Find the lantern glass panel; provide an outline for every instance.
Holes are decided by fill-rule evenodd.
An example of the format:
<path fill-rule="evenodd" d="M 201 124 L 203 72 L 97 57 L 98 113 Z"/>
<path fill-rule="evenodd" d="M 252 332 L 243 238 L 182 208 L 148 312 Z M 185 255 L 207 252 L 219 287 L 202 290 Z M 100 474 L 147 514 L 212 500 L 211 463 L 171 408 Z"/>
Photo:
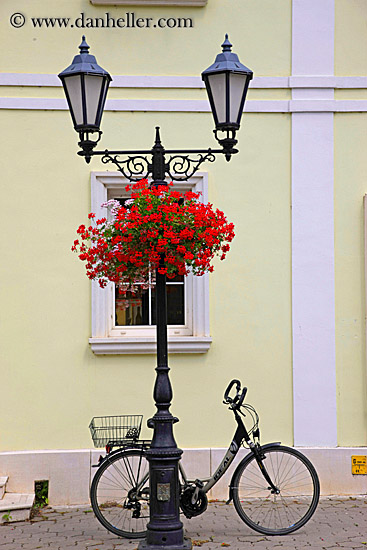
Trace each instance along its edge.
<path fill-rule="evenodd" d="M 239 124 L 242 113 L 239 112 L 241 106 L 243 94 L 247 79 L 246 75 L 231 73 L 230 76 L 230 122 Z"/>
<path fill-rule="evenodd" d="M 110 81 L 106 76 L 103 80 L 103 89 L 101 93 L 102 97 L 99 111 L 97 111 L 97 118 L 96 123 L 98 127 L 100 125 L 106 101 L 108 91 L 109 87 Z"/>
<path fill-rule="evenodd" d="M 79 74 L 74 76 L 69 76 L 64 79 L 65 85 L 67 89 L 72 111 L 74 115 L 76 125 L 80 125 L 83 124 L 83 117 L 82 96 L 81 77 Z"/>
<path fill-rule="evenodd" d="M 226 122 L 226 75 L 227 74 L 223 73 L 208 75 L 208 79 L 214 103 L 214 107 L 217 117 L 219 124 Z"/>
<path fill-rule="evenodd" d="M 97 113 L 100 100 L 101 91 L 104 80 L 102 76 L 89 75 L 85 75 L 84 79 L 85 83 L 86 109 L 87 117 L 86 124 L 93 126 L 99 121 L 96 121 Z"/>

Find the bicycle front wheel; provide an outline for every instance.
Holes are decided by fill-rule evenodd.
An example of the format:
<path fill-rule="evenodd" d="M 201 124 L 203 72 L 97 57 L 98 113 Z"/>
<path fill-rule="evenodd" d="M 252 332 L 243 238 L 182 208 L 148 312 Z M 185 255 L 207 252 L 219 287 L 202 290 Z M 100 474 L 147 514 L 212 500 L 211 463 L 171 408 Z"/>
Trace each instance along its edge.
<path fill-rule="evenodd" d="M 312 464 L 303 454 L 292 448 L 276 445 L 272 445 L 263 450 L 265 457 L 262 461 L 262 465 L 266 470 L 277 490 L 276 492 L 271 488 L 262 473 L 255 457 L 252 453 L 245 458 L 234 476 L 232 489 L 234 505 L 240 517 L 250 528 L 267 535 L 286 535 L 302 527 L 311 518 L 317 507 L 320 491 L 318 476 Z"/>
<path fill-rule="evenodd" d="M 112 455 L 106 459 L 98 469 L 93 479 L 90 492 L 91 504 L 96 517 L 104 527 L 116 535 L 127 538 L 143 538 L 146 533 L 146 526 L 149 520 L 149 464 L 142 450 L 124 450 Z"/>

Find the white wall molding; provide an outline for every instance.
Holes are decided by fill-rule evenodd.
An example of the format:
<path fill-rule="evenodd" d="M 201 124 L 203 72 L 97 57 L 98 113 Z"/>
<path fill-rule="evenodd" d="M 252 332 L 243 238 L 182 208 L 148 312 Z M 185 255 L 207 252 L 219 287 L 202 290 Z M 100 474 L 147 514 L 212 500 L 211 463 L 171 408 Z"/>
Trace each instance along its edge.
<path fill-rule="evenodd" d="M 332 113 L 341 112 L 367 112 L 367 100 L 340 100 L 306 99 L 300 99 L 296 100 L 290 100 L 289 112 L 293 113 L 302 112 L 321 112 L 319 113 L 326 112 Z"/>
<path fill-rule="evenodd" d="M 279 76 L 255 76 L 249 87 L 256 89 L 278 89 L 276 88 L 289 89 L 302 87 L 309 88 L 320 87 L 325 88 L 346 89 L 367 88 L 367 76 L 347 76 L 317 75 L 312 73 L 305 75 Z M 170 76 L 150 75 L 145 76 L 125 75 L 115 75 L 110 87 L 121 88 L 166 88 L 200 89 L 205 87 L 203 82 L 200 76 L 178 76 L 174 75 Z M 61 87 L 61 83 L 57 75 L 51 74 L 23 73 L 0 73 L 0 86 L 41 87 Z"/>
<path fill-rule="evenodd" d="M 89 342 L 91 346 L 91 350 L 97 355 L 150 354 L 156 354 L 156 338 L 90 338 Z M 169 336 L 168 341 L 168 353 L 172 354 L 181 353 L 205 353 L 209 351 L 212 341 L 212 337 L 199 337 L 191 336 L 175 337 Z"/>
<path fill-rule="evenodd" d="M 244 110 L 248 113 L 278 113 L 317 112 L 367 112 L 367 100 L 349 100 L 317 99 L 310 93 L 308 98 L 303 96 L 302 99 L 282 100 L 250 100 L 246 102 Z M 163 100 L 129 99 L 113 99 L 106 102 L 105 111 L 128 112 L 132 111 L 139 112 L 198 112 L 207 113 L 212 111 L 207 100 Z M 66 100 L 61 98 L 38 98 L 2 97 L 0 101 L 0 109 L 17 110 L 68 110 Z M 311 89 L 295 89 L 293 93 Z"/>
<path fill-rule="evenodd" d="M 179 6 L 202 7 L 207 4 L 207 0 L 90 0 L 92 4 L 97 5 L 108 5 L 115 6 L 119 5 L 140 6 Z"/>
<path fill-rule="evenodd" d="M 337 446 L 335 335 L 334 219 L 334 112 L 349 112 L 353 109 L 366 109 L 367 102 L 337 101 L 333 100 L 334 86 L 346 83 L 333 77 L 334 59 L 334 0 L 292 0 L 292 76 L 289 83 L 293 86 L 290 107 L 292 113 L 292 300 L 293 370 L 294 444 L 302 446 Z M 354 80 L 356 86 L 362 82 Z"/>
<path fill-rule="evenodd" d="M 334 42 L 335 0 L 292 0 L 292 76 L 299 75 L 334 75 Z"/>
<path fill-rule="evenodd" d="M 96 470 L 91 465 L 96 464 L 102 449 L 76 449 L 74 450 L 59 450 L 45 451 L 41 450 L 0 452 L 0 471 L 9 475 L 8 490 L 12 492 L 33 492 L 35 480 L 44 479 L 49 481 L 49 501 L 51 506 L 80 505 L 84 504 L 90 506 L 89 491 L 91 480 Z M 362 475 L 353 476 L 351 472 L 351 455 L 367 455 L 367 448 L 360 447 L 354 448 L 341 447 L 337 448 L 303 448 L 299 450 L 310 459 L 317 469 L 320 479 L 322 495 L 365 495 L 367 491 L 367 477 Z M 208 477 L 213 474 L 224 454 L 227 449 L 221 448 L 203 448 L 199 449 L 185 449 L 182 459 L 183 465 L 187 474 L 190 479 L 203 478 Z M 236 465 L 247 453 L 247 449 L 241 448 L 232 466 L 211 490 L 208 496 L 213 499 L 228 500 L 228 487 Z"/>
<path fill-rule="evenodd" d="M 298 75 L 289 77 L 289 88 L 323 88 L 346 89 L 354 89 L 367 88 L 367 76 L 355 76 L 345 77 L 312 75 Z"/>

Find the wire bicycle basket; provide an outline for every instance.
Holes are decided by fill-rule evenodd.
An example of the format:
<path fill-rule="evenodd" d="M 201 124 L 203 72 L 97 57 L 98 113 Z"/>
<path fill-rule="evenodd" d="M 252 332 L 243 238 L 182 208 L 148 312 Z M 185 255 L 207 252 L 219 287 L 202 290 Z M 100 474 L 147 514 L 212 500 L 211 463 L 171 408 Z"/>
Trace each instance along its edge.
<path fill-rule="evenodd" d="M 134 442 L 138 440 L 140 434 L 143 416 L 144 415 L 122 415 L 118 416 L 102 416 L 92 418 L 89 427 L 92 439 L 95 447 L 103 447 L 108 446 L 112 447 L 122 445 L 128 442 Z"/>

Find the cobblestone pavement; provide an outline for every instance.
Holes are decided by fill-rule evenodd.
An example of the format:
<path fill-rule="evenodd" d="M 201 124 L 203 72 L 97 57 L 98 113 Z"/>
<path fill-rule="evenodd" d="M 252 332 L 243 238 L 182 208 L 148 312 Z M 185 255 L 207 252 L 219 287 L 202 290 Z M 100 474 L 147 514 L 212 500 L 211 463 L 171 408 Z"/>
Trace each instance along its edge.
<path fill-rule="evenodd" d="M 265 550 L 297 550 L 306 548 L 325 549 L 331 550 L 339 548 L 354 549 L 367 549 L 367 497 L 345 498 L 340 497 L 322 498 L 314 517 L 301 529 L 293 534 L 281 537 L 269 537 L 258 534 L 250 530 L 238 517 L 233 506 L 222 503 L 209 504 L 208 509 L 202 516 L 188 520 L 184 519 L 187 536 L 191 537 L 194 547 L 202 546 L 204 550 L 218 550 L 228 546 L 230 550 L 244 550 L 248 549 Z M 136 550 L 139 541 L 118 538 L 105 530 L 95 518 L 90 508 L 54 508 L 47 507 L 30 521 L 0 525 L 0 550 L 36 550 L 40 549 L 67 550 Z"/>

